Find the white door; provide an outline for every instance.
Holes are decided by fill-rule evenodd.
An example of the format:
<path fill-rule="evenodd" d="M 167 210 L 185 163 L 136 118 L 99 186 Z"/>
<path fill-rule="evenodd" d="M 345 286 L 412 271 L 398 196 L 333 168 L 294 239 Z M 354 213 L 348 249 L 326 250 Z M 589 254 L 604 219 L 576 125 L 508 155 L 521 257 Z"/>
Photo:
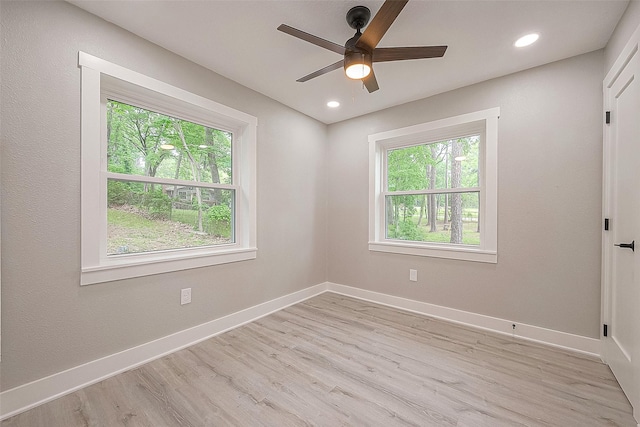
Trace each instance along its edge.
<path fill-rule="evenodd" d="M 634 408 L 634 414 L 638 422 L 640 413 L 640 56 L 636 51 L 631 53 L 630 60 L 622 65 L 605 84 L 605 103 L 610 111 L 610 123 L 605 129 L 605 211 L 610 219 L 610 230 L 605 232 L 604 245 L 604 318 L 608 328 L 608 335 L 604 340 L 603 355 Z"/>

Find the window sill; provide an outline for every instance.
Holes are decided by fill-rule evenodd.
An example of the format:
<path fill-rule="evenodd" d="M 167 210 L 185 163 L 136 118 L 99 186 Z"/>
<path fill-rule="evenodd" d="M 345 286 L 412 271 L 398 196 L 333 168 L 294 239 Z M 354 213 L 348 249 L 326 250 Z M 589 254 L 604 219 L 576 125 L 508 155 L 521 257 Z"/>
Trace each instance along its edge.
<path fill-rule="evenodd" d="M 222 264 L 255 259 L 257 255 L 257 248 L 226 248 L 213 253 L 210 248 L 207 250 L 199 249 L 191 251 L 186 251 L 167 257 L 168 251 L 130 255 L 125 257 L 117 256 L 104 261 L 102 265 L 82 268 L 81 277 L 81 286 L 157 274 Z"/>
<path fill-rule="evenodd" d="M 371 251 L 391 253 L 430 257 L 451 259 L 487 263 L 497 263 L 497 252 L 493 251 L 489 251 L 471 247 L 456 247 L 430 246 L 409 242 L 396 242 L 386 241 L 384 242 L 369 242 L 369 250 Z"/>

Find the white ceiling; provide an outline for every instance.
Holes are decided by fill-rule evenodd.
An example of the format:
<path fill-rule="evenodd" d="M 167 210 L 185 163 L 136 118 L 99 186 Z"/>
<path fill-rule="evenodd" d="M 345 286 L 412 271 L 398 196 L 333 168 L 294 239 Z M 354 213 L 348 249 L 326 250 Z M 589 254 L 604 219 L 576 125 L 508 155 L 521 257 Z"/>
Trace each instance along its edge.
<path fill-rule="evenodd" d="M 346 12 L 353 6 L 366 5 L 375 14 L 383 2 L 367 0 L 350 1 L 282 0 L 240 1 L 132 1 L 69 0 L 73 4 L 186 58 L 325 123 L 332 123 L 569 57 L 603 48 L 628 4 L 628 0 L 496 1 L 411 0 L 380 42 L 379 47 L 449 45 L 444 58 L 373 64 L 381 90 L 369 94 L 359 81 L 348 80 L 341 69 L 303 83 L 297 83 L 296 79 L 339 60 L 339 55 L 275 30 L 283 23 L 342 45 L 354 32 L 345 21 Z M 518 49 L 513 46 L 515 39 L 530 32 L 538 32 L 541 36 L 538 42 L 530 47 Z M 328 100 L 338 100 L 342 105 L 335 110 L 325 107 Z"/>

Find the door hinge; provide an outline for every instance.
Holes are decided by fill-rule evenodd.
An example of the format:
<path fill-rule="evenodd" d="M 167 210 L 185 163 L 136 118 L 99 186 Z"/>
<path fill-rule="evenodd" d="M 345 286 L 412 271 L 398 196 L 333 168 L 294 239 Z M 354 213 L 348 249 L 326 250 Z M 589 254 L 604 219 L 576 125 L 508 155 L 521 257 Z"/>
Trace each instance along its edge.
<path fill-rule="evenodd" d="M 607 324 L 603 324 L 603 336 L 606 337 L 608 336 L 608 326 Z"/>
<path fill-rule="evenodd" d="M 610 111 L 606 111 L 605 116 L 605 122 L 606 124 L 610 124 L 611 117 L 611 113 Z"/>
<path fill-rule="evenodd" d="M 607 231 L 609 230 L 609 218 L 605 218 L 604 221 L 604 230 Z"/>

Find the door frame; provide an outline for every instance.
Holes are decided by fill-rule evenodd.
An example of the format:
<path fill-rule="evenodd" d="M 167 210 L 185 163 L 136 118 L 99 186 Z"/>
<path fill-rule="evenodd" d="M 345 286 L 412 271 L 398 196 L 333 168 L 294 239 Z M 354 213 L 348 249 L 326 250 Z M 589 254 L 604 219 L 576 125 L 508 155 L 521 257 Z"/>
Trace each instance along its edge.
<path fill-rule="evenodd" d="M 614 208 L 613 204 L 614 184 L 613 174 L 616 169 L 615 152 L 611 142 L 612 134 L 611 126 L 605 122 L 606 112 L 611 110 L 610 100 L 611 96 L 610 91 L 625 67 L 633 57 L 640 54 L 640 26 L 638 26 L 604 79 L 603 84 L 603 163 L 602 234 L 601 305 L 601 327 L 600 331 L 601 343 L 601 357 L 605 363 L 609 363 L 606 345 L 603 340 L 608 339 L 604 335 L 604 325 L 611 325 L 612 266 L 613 234 L 604 228 L 605 219 L 610 219 L 614 217 Z M 632 402 L 631 396 L 627 396 L 632 404 L 636 421 L 640 423 L 640 402 Z M 610 225 L 615 228 L 615 223 Z M 640 334 L 640 328 L 636 331 Z"/>

